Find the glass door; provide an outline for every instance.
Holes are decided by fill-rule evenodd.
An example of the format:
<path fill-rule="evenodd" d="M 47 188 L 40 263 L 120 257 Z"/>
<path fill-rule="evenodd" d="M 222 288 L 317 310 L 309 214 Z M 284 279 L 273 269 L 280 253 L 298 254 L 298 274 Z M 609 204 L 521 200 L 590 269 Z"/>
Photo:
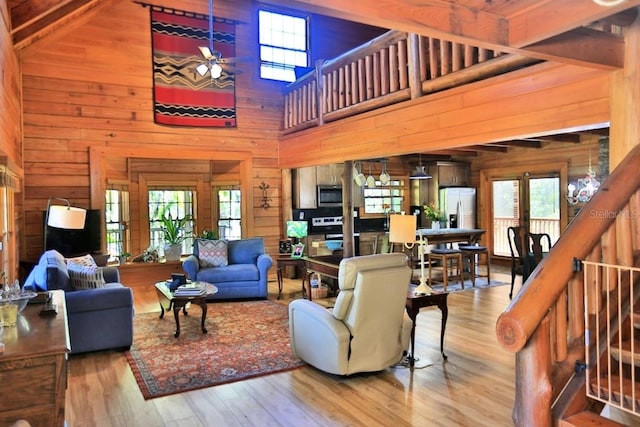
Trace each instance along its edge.
<path fill-rule="evenodd" d="M 553 245 L 560 235 L 560 177 L 556 174 L 550 174 L 535 176 L 525 173 L 521 177 L 511 178 L 494 178 L 491 183 L 492 195 L 492 222 L 494 255 L 501 256 L 510 256 L 507 233 L 507 229 L 512 226 L 525 225 L 532 233 L 546 233 L 550 235 Z"/>

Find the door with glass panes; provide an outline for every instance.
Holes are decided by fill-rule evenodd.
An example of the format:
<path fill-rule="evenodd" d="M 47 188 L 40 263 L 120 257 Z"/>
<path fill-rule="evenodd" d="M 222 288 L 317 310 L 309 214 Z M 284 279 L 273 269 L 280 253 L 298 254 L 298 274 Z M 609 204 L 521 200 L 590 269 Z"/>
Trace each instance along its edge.
<path fill-rule="evenodd" d="M 492 197 L 492 223 L 494 250 L 494 255 L 501 256 L 510 256 L 507 233 L 507 227 L 524 225 L 533 233 L 547 233 L 551 238 L 552 245 L 560 237 L 560 181 L 559 174 L 551 173 L 535 175 L 526 173 L 521 176 L 515 177 L 493 178 L 491 183 Z"/>

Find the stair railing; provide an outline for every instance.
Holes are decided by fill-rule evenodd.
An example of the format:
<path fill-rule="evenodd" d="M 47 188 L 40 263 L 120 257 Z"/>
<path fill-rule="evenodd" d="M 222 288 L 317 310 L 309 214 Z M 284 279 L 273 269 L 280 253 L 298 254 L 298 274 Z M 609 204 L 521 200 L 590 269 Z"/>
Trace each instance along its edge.
<path fill-rule="evenodd" d="M 640 296 L 640 268 L 623 266 L 583 260 L 583 269 L 585 292 L 585 326 L 587 333 L 585 341 L 587 346 L 585 365 L 587 382 L 586 387 L 587 396 L 614 407 L 636 415 L 640 415 L 640 393 L 636 388 L 636 383 L 640 380 L 634 367 L 640 364 L 640 345 L 635 338 L 635 330 L 640 327 L 639 321 L 633 318 L 633 312 Z"/>
<path fill-rule="evenodd" d="M 584 275 L 577 273 L 582 259 L 629 266 L 633 265 L 633 252 L 640 250 L 640 219 L 632 219 L 640 210 L 640 175 L 637 171 L 640 160 L 640 146 L 635 146 L 606 180 L 591 200 L 572 221 L 550 252 L 535 269 L 497 321 L 496 330 L 497 337 L 504 349 L 516 354 L 516 398 L 513 418 L 516 426 L 551 426 L 553 420 L 590 405 L 584 392 L 585 374 L 576 373 L 576 361 L 585 361 L 585 328 L 584 324 L 585 302 Z"/>

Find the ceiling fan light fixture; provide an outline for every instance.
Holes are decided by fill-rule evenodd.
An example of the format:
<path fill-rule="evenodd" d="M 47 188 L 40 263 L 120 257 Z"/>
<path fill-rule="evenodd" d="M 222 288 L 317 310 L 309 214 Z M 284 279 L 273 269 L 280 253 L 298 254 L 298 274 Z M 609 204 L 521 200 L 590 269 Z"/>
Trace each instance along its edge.
<path fill-rule="evenodd" d="M 211 77 L 215 79 L 215 78 L 219 78 L 222 74 L 223 69 L 222 68 L 219 64 L 215 63 L 213 63 L 212 65 L 211 63 L 210 69 Z"/>
<path fill-rule="evenodd" d="M 201 64 L 196 67 L 196 71 L 203 77 L 205 76 L 209 69 L 207 65 L 203 64 Z"/>

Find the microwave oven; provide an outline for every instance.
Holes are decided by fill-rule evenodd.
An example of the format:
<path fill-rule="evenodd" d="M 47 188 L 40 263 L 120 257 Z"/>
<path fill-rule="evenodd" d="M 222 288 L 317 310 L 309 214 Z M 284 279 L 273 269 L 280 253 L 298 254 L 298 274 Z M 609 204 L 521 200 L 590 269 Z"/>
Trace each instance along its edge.
<path fill-rule="evenodd" d="M 342 206 L 342 186 L 324 185 L 317 185 L 317 207 L 338 207 Z"/>

